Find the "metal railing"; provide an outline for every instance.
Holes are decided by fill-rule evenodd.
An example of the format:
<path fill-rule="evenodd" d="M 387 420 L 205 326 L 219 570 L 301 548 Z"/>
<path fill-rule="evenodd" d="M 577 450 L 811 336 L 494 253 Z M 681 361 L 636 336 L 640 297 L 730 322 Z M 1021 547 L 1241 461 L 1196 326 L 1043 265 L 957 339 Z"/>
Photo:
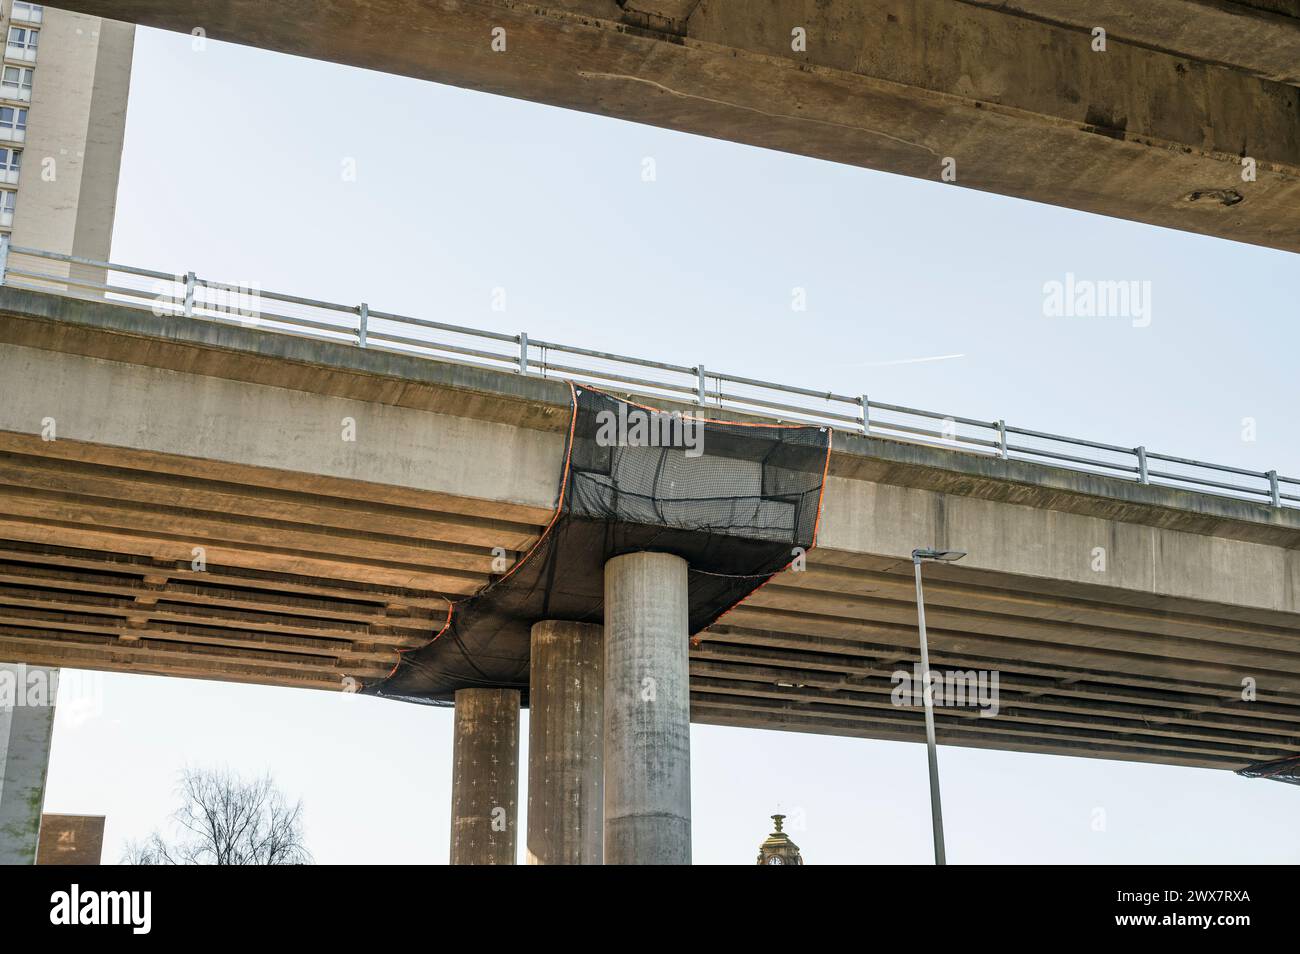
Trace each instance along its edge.
<path fill-rule="evenodd" d="M 1130 479 L 1141 484 L 1161 485 L 1263 502 L 1275 507 L 1300 505 L 1300 479 L 1262 472 L 1012 426 L 1002 420 L 986 421 L 870 400 L 866 394 L 849 395 L 779 384 L 694 366 L 665 363 L 540 340 L 522 332 L 514 335 L 378 311 L 366 304 L 346 305 L 263 290 L 255 286 L 198 279 L 194 272 L 171 274 L 0 243 L 0 284 L 144 309 L 157 315 L 224 323 L 534 376 L 578 380 L 624 393 L 791 422 L 829 426 L 868 435 Z"/>

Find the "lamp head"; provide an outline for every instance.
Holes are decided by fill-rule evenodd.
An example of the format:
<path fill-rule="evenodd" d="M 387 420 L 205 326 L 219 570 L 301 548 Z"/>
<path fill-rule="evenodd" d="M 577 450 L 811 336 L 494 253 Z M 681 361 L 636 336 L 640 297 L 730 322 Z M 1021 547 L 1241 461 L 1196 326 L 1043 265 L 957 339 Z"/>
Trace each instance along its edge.
<path fill-rule="evenodd" d="M 941 550 L 928 548 L 916 548 L 912 553 L 913 561 L 917 563 L 925 561 L 954 562 L 961 559 L 967 555 L 967 551 L 952 549 Z"/>

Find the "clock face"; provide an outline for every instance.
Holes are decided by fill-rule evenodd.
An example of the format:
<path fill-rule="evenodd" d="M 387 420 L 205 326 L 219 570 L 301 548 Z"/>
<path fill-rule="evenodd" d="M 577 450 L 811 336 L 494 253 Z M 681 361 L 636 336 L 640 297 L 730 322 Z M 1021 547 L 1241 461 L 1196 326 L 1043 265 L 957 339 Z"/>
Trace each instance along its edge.
<path fill-rule="evenodd" d="M 768 865 L 784 865 L 784 859 L 777 855 L 770 855 L 765 862 Z"/>

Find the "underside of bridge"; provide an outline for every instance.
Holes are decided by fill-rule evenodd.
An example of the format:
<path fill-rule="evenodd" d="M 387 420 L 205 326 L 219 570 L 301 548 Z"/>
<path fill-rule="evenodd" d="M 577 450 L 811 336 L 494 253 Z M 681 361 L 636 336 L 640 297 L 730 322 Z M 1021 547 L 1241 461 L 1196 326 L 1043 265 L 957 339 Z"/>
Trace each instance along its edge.
<path fill-rule="evenodd" d="M 256 394 L 282 399 L 303 411 L 313 392 L 401 404 L 409 414 L 450 407 L 530 424 L 527 431 L 554 442 L 554 466 L 538 482 L 554 488 L 567 415 L 567 384 L 480 371 L 455 387 L 431 384 L 429 376 L 468 374 L 458 366 L 149 315 L 126 308 L 3 289 L 0 340 L 9 397 L 0 427 L 0 660 L 333 690 L 353 689 L 389 674 L 401 652 L 425 645 L 446 619 L 448 601 L 476 592 L 492 579 L 495 547 L 514 560 L 534 543 L 552 515 L 553 502 L 515 502 L 309 472 L 301 419 L 268 419 Z M 1196 530 L 1181 545 L 1141 543 L 1181 573 L 1180 554 L 1212 534 L 1232 538 L 1210 569 L 1203 592 L 1078 582 L 1054 572 L 1053 538 L 1041 540 L 1042 567 L 936 566 L 927 572 L 931 663 L 941 669 L 998 671 L 1001 707 L 993 719 L 972 708 L 938 710 L 938 739 L 947 744 L 1232 769 L 1300 751 L 1300 616 L 1295 610 L 1297 515 L 1184 492 L 1163 492 L 1159 508 L 1093 492 L 1053 492 L 1054 521 L 1091 510 Z M 825 543 L 810 552 L 806 572 L 783 572 L 698 637 L 690 651 L 690 716 L 697 722 L 899 740 L 922 739 L 921 710 L 894 704 L 892 674 L 917 662 L 915 600 L 909 559 L 877 543 L 850 546 L 843 502 L 869 467 L 877 501 L 853 512 L 875 527 L 909 515 L 887 501 L 929 481 L 952 525 L 972 495 L 1033 500 L 1029 484 L 998 480 L 1001 492 L 960 472 L 969 455 L 938 451 L 923 468 L 885 465 L 892 454 L 920 452 L 888 441 L 838 438 L 830 464 Z M 247 441 L 289 445 L 303 469 L 255 466 L 226 459 L 223 414 Z M 171 415 L 212 454 L 170 454 L 138 446 L 167 436 Z M 1252 547 L 1276 548 L 1284 576 L 1253 586 Z M 1005 525 L 983 527 L 1011 550 L 1016 506 Z M 1123 523 L 1110 526 L 1113 561 L 1124 560 Z M 57 420 L 57 440 L 43 439 L 43 407 Z M 1034 468 L 1063 488 L 1077 477 L 1048 468 Z M 383 457 L 401 457 L 403 440 L 383 438 Z M 209 402 L 208 387 L 254 395 Z M 171 386 L 190 388 L 189 408 L 177 409 Z M 495 477 L 485 468 L 467 489 L 481 488 Z M 1124 483 L 1114 493 L 1155 493 Z M 1242 698 L 1247 679 L 1258 696 Z"/>
<path fill-rule="evenodd" d="M 62 0 L 71 10 L 494 93 L 1076 209 L 1293 251 L 1300 250 L 1294 221 L 1300 193 L 1300 0 L 659 0 L 281 0 Z"/>
<path fill-rule="evenodd" d="M 77 448 L 5 435 L 0 463 L 0 657 L 29 663 L 340 690 L 387 675 L 401 650 L 424 646 L 443 622 L 449 594 L 464 595 L 489 581 L 490 548 L 503 526 L 448 510 L 285 490 L 275 474 L 242 472 L 220 481 L 184 459 L 128 462 Z M 1225 622 L 1221 607 L 1205 607 L 1205 615 L 1030 592 L 1024 580 L 971 579 L 955 570 L 927 586 L 933 663 L 938 668 L 1000 670 L 1001 710 L 996 718 L 939 713 L 941 743 L 1234 768 L 1300 750 L 1300 632 L 1247 619 Z M 698 722 L 913 740 L 920 739 L 919 713 L 892 705 L 892 673 L 915 664 L 915 607 L 910 562 L 863 559 L 817 549 L 805 574 L 785 573 L 706 633 L 691 655 L 692 716 Z M 1278 689 L 1249 704 L 1224 692 L 1225 673 L 1253 672 Z M 523 548 L 542 527 L 520 522 L 509 526 Z M 201 539 L 207 567 L 196 571 L 189 553 Z M 1268 656 L 1268 671 L 1247 659 Z"/>

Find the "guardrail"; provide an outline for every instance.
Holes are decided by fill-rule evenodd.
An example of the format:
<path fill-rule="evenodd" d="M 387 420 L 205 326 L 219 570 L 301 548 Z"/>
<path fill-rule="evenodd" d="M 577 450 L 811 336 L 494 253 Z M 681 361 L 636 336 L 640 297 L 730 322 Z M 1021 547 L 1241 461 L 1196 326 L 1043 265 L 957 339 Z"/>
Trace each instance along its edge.
<path fill-rule="evenodd" d="M 1131 479 L 1138 483 L 1161 485 L 1259 501 L 1278 507 L 1300 505 L 1300 479 L 1157 453 L 1142 447 L 1127 447 L 1011 426 L 1002 420 L 986 421 L 870 400 L 866 394 L 848 395 L 769 382 L 695 366 L 676 365 L 540 340 L 523 333 L 512 335 L 374 310 L 366 303 L 346 305 L 279 293 L 253 286 L 202 280 L 193 272 L 174 274 L 15 246 L 0 239 L 0 284 L 145 309 L 157 314 L 236 325 L 536 376 L 579 380 L 643 397 L 671 400 L 791 422 L 830 426 L 869 435 Z"/>

